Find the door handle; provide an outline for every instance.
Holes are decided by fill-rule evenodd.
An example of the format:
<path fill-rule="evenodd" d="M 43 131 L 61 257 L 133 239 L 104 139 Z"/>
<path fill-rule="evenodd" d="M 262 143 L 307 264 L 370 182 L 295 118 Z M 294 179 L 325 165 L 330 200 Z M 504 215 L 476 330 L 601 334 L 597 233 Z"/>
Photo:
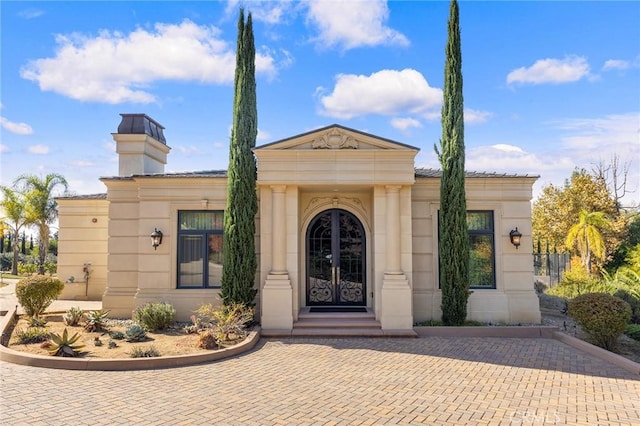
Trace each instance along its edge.
<path fill-rule="evenodd" d="M 340 280 L 340 267 L 338 267 L 340 266 L 336 267 L 336 272 L 337 278 L 335 282 L 337 283 L 335 284 L 339 284 Z"/>
<path fill-rule="evenodd" d="M 332 284 L 335 284 L 336 280 L 336 267 L 332 266 L 331 271 L 331 278 Z"/>

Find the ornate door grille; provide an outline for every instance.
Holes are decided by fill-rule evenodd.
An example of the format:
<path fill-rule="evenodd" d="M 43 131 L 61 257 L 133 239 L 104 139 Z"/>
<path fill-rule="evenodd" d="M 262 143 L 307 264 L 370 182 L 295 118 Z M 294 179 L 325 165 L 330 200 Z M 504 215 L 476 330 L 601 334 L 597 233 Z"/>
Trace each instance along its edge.
<path fill-rule="evenodd" d="M 365 276 L 365 234 L 361 222 L 353 215 L 345 210 L 333 209 L 321 213 L 313 219 L 307 231 L 307 305 L 366 305 Z"/>

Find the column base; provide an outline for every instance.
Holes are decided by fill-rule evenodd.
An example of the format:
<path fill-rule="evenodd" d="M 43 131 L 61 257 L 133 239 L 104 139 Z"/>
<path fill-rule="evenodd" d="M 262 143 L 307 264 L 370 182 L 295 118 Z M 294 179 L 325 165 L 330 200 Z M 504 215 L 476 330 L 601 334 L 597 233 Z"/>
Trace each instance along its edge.
<path fill-rule="evenodd" d="M 137 290 L 133 291 L 116 291 L 107 289 L 102 298 L 102 309 L 109 312 L 109 318 L 132 318 L 134 307 L 134 300 Z"/>
<path fill-rule="evenodd" d="M 291 283 L 287 274 L 279 275 L 269 274 L 262 289 L 261 300 L 262 313 L 261 318 L 261 325 L 263 329 L 293 330 L 293 292 L 291 287 Z"/>
<path fill-rule="evenodd" d="M 400 330 L 413 329 L 412 298 L 412 292 L 405 274 L 385 274 L 382 285 L 381 296 L 381 310 L 380 321 L 383 330 Z"/>

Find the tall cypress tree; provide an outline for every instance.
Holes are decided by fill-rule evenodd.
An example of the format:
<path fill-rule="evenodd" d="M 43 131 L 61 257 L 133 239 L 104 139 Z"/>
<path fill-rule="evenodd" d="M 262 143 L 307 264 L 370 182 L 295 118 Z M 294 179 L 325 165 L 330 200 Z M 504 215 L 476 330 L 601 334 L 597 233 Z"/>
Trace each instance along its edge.
<path fill-rule="evenodd" d="M 458 5 L 456 0 L 451 0 L 448 25 L 448 38 L 446 49 L 444 88 L 442 114 L 442 126 L 441 153 L 437 150 L 442 169 L 440 196 L 439 231 L 440 280 L 442 294 L 442 320 L 445 325 L 463 325 L 467 314 L 467 302 L 469 294 L 469 249 L 468 229 L 466 219 L 465 170 L 465 156 L 463 110 L 463 91 L 462 62 Z"/>
<path fill-rule="evenodd" d="M 222 290 L 221 294 L 224 304 L 240 303 L 253 307 L 256 293 L 254 286 L 257 267 L 254 238 L 255 234 L 255 217 L 257 212 L 256 177 L 256 165 L 252 150 L 255 145 L 257 133 L 257 117 L 255 71 L 255 49 L 251 13 L 245 23 L 244 10 L 240 9 L 237 44 L 234 95 L 233 121 L 230 146 L 227 191 L 227 204 L 225 212 L 224 225 Z"/>

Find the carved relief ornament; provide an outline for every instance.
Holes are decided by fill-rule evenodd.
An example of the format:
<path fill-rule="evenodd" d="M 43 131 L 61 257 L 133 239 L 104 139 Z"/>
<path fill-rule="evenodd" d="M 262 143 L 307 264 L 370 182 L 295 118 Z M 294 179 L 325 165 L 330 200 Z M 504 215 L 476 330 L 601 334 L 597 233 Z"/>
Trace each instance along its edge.
<path fill-rule="evenodd" d="M 324 134 L 313 140 L 311 145 L 313 149 L 358 149 L 358 142 L 353 137 L 346 134 L 337 129 L 333 129 L 324 133 Z"/>

